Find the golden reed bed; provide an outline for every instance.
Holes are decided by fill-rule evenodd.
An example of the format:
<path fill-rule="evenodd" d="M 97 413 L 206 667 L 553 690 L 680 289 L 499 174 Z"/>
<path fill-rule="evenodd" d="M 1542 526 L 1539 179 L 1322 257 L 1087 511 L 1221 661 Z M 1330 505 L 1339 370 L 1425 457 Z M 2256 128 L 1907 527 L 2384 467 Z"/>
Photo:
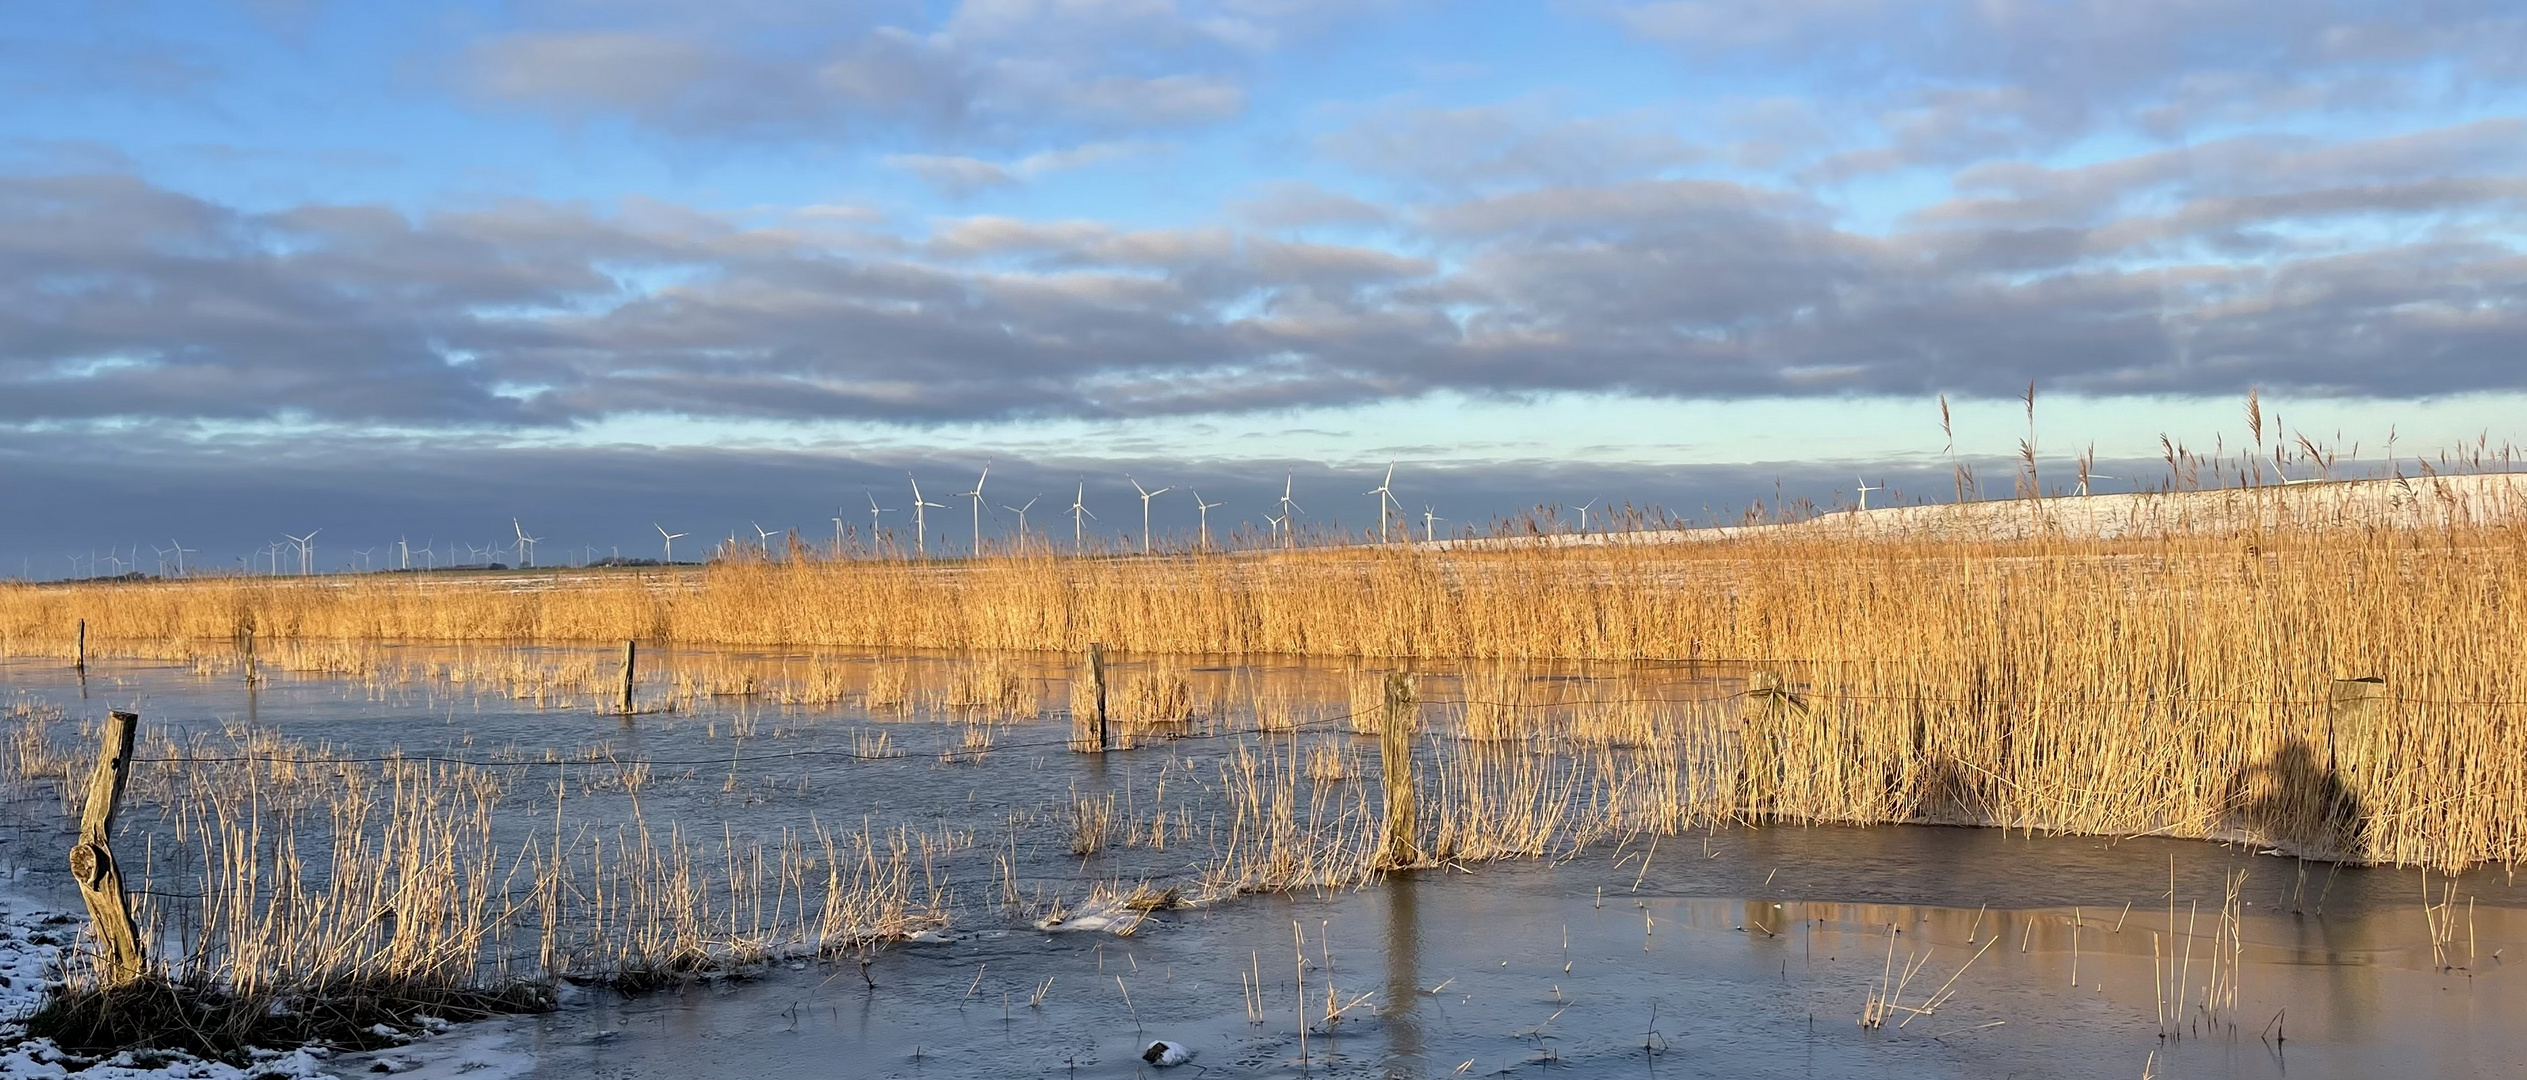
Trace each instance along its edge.
<path fill-rule="evenodd" d="M 1700 543 L 1610 543 L 1448 552 L 1415 547 L 1310 549 L 1265 555 L 1134 558 L 1001 557 L 953 562 L 819 560 L 731 563 L 690 571 L 550 572 L 478 579 L 412 576 L 0 587 L 0 651 L 67 657 L 81 618 L 99 654 L 178 641 L 347 639 L 545 643 L 626 639 L 679 644 L 1076 650 L 1095 640 L 1126 651 L 1399 658 L 1438 668 L 1471 659 L 1734 659 L 1785 673 L 1789 694 L 1747 707 L 1733 764 L 1712 762 L 1672 798 L 1775 821 L 1953 820 L 2072 832 L 2248 838 L 2318 855 L 2449 868 L 2527 855 L 2527 745 L 2514 719 L 2527 702 L 2527 537 L 2502 513 L 2454 515 L 2427 527 L 2280 523 L 2227 534 L 2079 539 L 2053 532 L 1988 543 L 1804 529 Z M 2348 712 L 2334 702 L 2351 679 L 2384 680 L 2348 688 L 2374 701 Z"/>

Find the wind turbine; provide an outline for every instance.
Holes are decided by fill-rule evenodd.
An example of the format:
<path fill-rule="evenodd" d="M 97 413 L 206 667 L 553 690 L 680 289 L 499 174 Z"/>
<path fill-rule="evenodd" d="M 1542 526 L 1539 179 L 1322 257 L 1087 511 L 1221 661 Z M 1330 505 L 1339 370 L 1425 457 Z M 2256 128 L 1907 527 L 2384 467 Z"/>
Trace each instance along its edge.
<path fill-rule="evenodd" d="M 516 535 L 520 559 L 529 569 L 534 566 L 533 545 L 541 539 L 526 535 L 517 519 L 513 517 L 513 530 Z"/>
<path fill-rule="evenodd" d="M 1205 503 L 1196 488 L 1191 492 L 1196 500 L 1199 518 L 1199 532 L 1201 549 L 1208 551 L 1211 545 L 1207 524 L 1207 510 L 1224 505 L 1224 503 Z"/>
<path fill-rule="evenodd" d="M 166 549 L 157 549 L 153 543 L 152 548 L 157 557 L 160 569 L 158 574 L 162 578 L 167 577 L 166 558 L 169 553 Z"/>
<path fill-rule="evenodd" d="M 1017 549 L 1019 555 L 1024 555 L 1024 544 L 1027 537 L 1026 515 L 1031 507 L 1041 499 L 1039 495 L 1029 499 L 1024 505 L 1011 507 L 1004 504 L 1002 508 L 1013 512 L 1018 516 Z"/>
<path fill-rule="evenodd" d="M 1279 501 L 1280 507 L 1280 517 L 1279 526 L 1284 532 L 1286 540 L 1294 541 L 1294 520 L 1292 513 L 1294 509 L 1303 511 L 1303 507 L 1298 507 L 1292 497 L 1292 489 L 1294 482 L 1294 474 L 1285 473 L 1285 491 Z"/>
<path fill-rule="evenodd" d="M 872 518 L 872 528 L 870 536 L 870 541 L 873 551 L 881 532 L 880 515 L 890 508 L 884 508 L 880 507 L 872 492 L 864 488 L 869 501 Z"/>
<path fill-rule="evenodd" d="M 759 543 L 759 549 L 768 562 L 769 559 L 768 537 L 774 532 L 763 529 L 758 522 L 750 522 L 750 526 L 758 533 Z"/>
<path fill-rule="evenodd" d="M 183 547 L 179 541 L 171 539 L 173 550 L 177 557 L 177 570 L 179 576 L 187 576 L 185 558 L 187 554 L 198 553 L 198 549 L 188 549 Z"/>
<path fill-rule="evenodd" d="M 1074 505 L 1070 508 L 1074 521 L 1074 554 L 1084 551 L 1084 518 L 1096 517 L 1084 507 L 1084 478 L 1075 491 Z"/>
<path fill-rule="evenodd" d="M 314 530 L 302 537 L 285 534 L 299 549 L 300 572 L 302 576 L 312 575 L 313 555 L 312 539 L 322 530 Z"/>
<path fill-rule="evenodd" d="M 2078 477 L 2077 491 L 2078 495 L 2084 497 L 2090 494 L 2089 487 L 2089 481 L 2093 479 L 2116 479 L 2113 477 L 2102 474 L 2083 473 Z M 2303 483 L 2307 481 L 2291 481 L 2285 476 L 2284 480 L 2285 484 L 2294 483 Z"/>
<path fill-rule="evenodd" d="M 1864 511 L 1868 510 L 1868 494 L 1873 491 L 1885 490 L 1883 486 L 1870 486 L 1865 479 L 1861 479 L 1857 488 L 1859 500 L 1859 510 Z M 2084 486 L 2082 493 L 2085 494 Z"/>
<path fill-rule="evenodd" d="M 660 525 L 653 521 L 653 526 L 662 536 L 664 543 L 664 551 L 663 564 L 672 565 L 674 561 L 672 557 L 672 540 L 689 535 L 689 532 L 669 533 Z"/>
<path fill-rule="evenodd" d="M 367 572 L 370 556 L 375 550 L 375 548 L 367 549 L 355 549 L 354 554 L 360 558 L 363 572 Z"/>
<path fill-rule="evenodd" d="M 1172 488 L 1161 488 L 1154 491 L 1146 489 L 1127 473 L 1127 480 L 1133 483 L 1143 503 L 1144 513 L 1144 555 L 1150 554 L 1151 550 L 1150 521 L 1150 502 L 1157 495 L 1162 494 Z"/>
<path fill-rule="evenodd" d="M 1266 515 L 1267 522 L 1272 527 L 1274 543 L 1278 543 L 1281 538 L 1281 531 L 1286 522 L 1286 517 Z"/>
<path fill-rule="evenodd" d="M 1579 525 L 1579 532 L 1583 534 L 1587 532 L 1588 511 L 1601 499 L 1593 499 L 1578 507 L 1580 520 Z"/>
<path fill-rule="evenodd" d="M 838 514 L 830 519 L 835 525 L 835 537 L 832 549 L 832 559 L 839 561 L 842 557 L 845 525 L 844 518 L 840 516 L 842 508 L 838 507 Z"/>
<path fill-rule="evenodd" d="M 1391 482 L 1395 464 L 1391 461 L 1389 467 L 1379 486 L 1363 493 L 1377 495 L 1380 518 L 1379 538 L 1381 543 L 1388 542 L 1388 508 L 1390 503 L 1395 503 L 1396 509 L 1400 509 L 1400 503 L 1396 503 L 1391 494 Z"/>
<path fill-rule="evenodd" d="M 925 508 L 945 508 L 944 504 L 929 503 L 924 500 L 919 489 L 917 478 L 908 475 L 914 499 L 912 507 L 915 517 L 917 558 L 926 559 L 926 517 Z"/>
<path fill-rule="evenodd" d="M 983 491 L 991 463 L 988 460 L 977 482 L 976 488 L 964 493 L 958 493 L 958 497 L 969 497 L 972 501 L 973 529 L 973 541 L 972 554 L 976 557 L 980 557 L 982 550 L 980 532 L 980 511 L 983 501 Z"/>
<path fill-rule="evenodd" d="M 1425 509 L 1425 541 L 1435 541 L 1435 521 L 1440 519 L 1436 517 L 1433 508 L 1426 504 Z"/>

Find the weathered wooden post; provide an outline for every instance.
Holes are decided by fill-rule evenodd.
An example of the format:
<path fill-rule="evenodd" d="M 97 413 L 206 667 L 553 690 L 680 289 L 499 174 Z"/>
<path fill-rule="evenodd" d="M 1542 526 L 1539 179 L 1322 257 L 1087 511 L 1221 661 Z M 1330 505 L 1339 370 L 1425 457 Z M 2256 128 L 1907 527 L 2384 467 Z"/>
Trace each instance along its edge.
<path fill-rule="evenodd" d="M 1108 746 L 1107 713 L 1107 689 L 1103 645 L 1092 641 L 1089 646 L 1082 684 L 1078 688 L 1078 698 L 1072 705 L 1074 723 L 1073 740 L 1074 748 L 1082 752 L 1104 752 Z"/>
<path fill-rule="evenodd" d="M 627 639 L 624 644 L 623 651 L 620 697 L 620 712 L 627 717 L 634 712 L 634 698 L 636 655 L 636 644 L 634 640 Z"/>
<path fill-rule="evenodd" d="M 1386 816 L 1384 843 L 1377 863 L 1384 869 L 1414 865 L 1420 861 L 1417 814 L 1411 754 L 1416 715 L 1416 689 L 1414 676 L 1401 671 L 1386 674 L 1381 734 L 1381 758 Z"/>
<path fill-rule="evenodd" d="M 75 670 L 84 675 L 86 668 L 86 663 L 88 628 L 85 618 L 78 620 L 77 634 Z"/>
<path fill-rule="evenodd" d="M 256 630 L 251 624 L 243 629 L 242 649 L 244 661 L 245 681 L 248 686 L 252 686 L 259 682 L 256 666 L 255 641 Z"/>
<path fill-rule="evenodd" d="M 138 720 L 134 712 L 112 711 L 105 729 L 98 764 L 92 775 L 77 845 L 70 850 L 69 866 L 82 891 L 101 948 L 106 985 L 113 986 L 138 978 L 142 971 L 142 952 L 136 928 L 110 848 L 113 822 L 125 784 Z"/>

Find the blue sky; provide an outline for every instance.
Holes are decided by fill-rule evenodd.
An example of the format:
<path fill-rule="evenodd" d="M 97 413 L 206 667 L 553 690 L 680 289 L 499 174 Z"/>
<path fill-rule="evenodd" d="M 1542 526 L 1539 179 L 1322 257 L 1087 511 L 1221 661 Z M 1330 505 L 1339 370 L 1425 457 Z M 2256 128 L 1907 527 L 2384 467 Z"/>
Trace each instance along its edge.
<path fill-rule="evenodd" d="M 1340 490 L 1398 458 L 1425 499 L 1466 522 L 1597 492 L 1691 510 L 1795 494 L 1829 504 L 1867 472 L 1934 498 L 1948 487 L 1936 399 L 1956 403 L 1956 452 L 1988 460 L 2015 451 L 2027 384 L 2039 386 L 2041 448 L 2144 469 L 2164 434 L 2197 447 L 2238 443 L 2250 386 L 2294 428 L 2348 453 L 2508 441 L 2527 394 L 2527 18 L 2498 3 L 1779 2 L 1335 3 L 1318 0 L 968 0 L 962 3 L 568 0 L 453 5 L 250 0 L 239 3 L 21 3 L 0 19 L 0 496 L 37 511 L 0 528 L 0 571 L 138 534 L 189 532 L 242 551 L 281 531 L 474 532 L 523 512 L 584 543 L 629 543 L 654 513 L 820 526 L 824 503 L 925 470 L 962 475 L 989 458 L 1020 488 L 1174 475 L 1227 492 L 1249 522 L 1287 471 Z M 638 507 L 580 502 L 592 477 L 632 462 L 666 463 Z"/>

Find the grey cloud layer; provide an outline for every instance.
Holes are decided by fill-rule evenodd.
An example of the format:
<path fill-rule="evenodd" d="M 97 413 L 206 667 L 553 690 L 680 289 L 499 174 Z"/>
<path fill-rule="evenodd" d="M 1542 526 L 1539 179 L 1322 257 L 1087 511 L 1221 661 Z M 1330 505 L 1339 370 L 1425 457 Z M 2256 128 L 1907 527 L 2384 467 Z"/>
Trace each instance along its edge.
<path fill-rule="evenodd" d="M 459 88 L 486 102 L 527 105 L 567 116 L 617 114 L 674 136 L 710 138 L 842 139 L 901 129 L 983 143 L 1038 142 L 1047 130 L 1132 131 L 1211 123 L 1243 112 L 1254 58 L 1362 6 L 1299 0 L 967 0 L 933 20 L 912 5 L 883 5 L 859 17 L 822 4 L 654 5 L 648 11 L 608 11 L 606 23 L 582 25 L 586 13 L 563 6 L 525 28 L 468 44 L 454 68 Z"/>
<path fill-rule="evenodd" d="M 2046 151 L 2103 131 L 2176 138 L 2211 125 L 2251 123 L 2310 113 L 2376 114 L 2431 103 L 2460 104 L 2527 80 L 2527 21 L 2513 4 L 2484 0 L 2209 0 L 2185 3 L 2127 0 L 1653 0 L 1615 5 L 1616 22 L 1645 39 L 1671 44 L 1697 63 L 1741 67 L 1758 79 L 1796 72 L 1824 107 L 1870 117 L 1886 135 L 1880 145 L 1847 148 L 1819 163 L 1824 176 Z"/>
<path fill-rule="evenodd" d="M 508 426 L 566 423 L 635 410 L 761 418 L 860 417 L 923 421 L 1026 416 L 1124 416 L 1330 404 L 1444 388 L 1480 393 L 1592 388 L 1677 396 L 1875 392 L 2011 393 L 2031 378 L 2063 391 L 2228 393 L 2246 384 L 2391 396 L 2527 387 L 2527 257 L 2518 225 L 2527 202 L 2520 122 L 2496 120 L 2367 140 L 2236 139 L 2068 169 L 1991 162 L 1960 175 L 1958 199 L 1920 209 L 1892 233 L 1859 232 L 1803 191 L 1706 179 L 1570 183 L 1414 206 L 1374 207 L 1311 188 L 1276 188 L 1244 212 L 1261 220 L 1353 220 L 1383 212 L 1380 244 L 1314 242 L 1224 227 L 1133 232 L 1094 222 L 975 217 L 940 222 L 923 235 L 786 232 L 645 201 L 609 213 L 529 200 L 414 218 L 381 207 L 313 205 L 246 213 L 118 175 L 0 177 L 0 422 L 196 417 Z"/>

